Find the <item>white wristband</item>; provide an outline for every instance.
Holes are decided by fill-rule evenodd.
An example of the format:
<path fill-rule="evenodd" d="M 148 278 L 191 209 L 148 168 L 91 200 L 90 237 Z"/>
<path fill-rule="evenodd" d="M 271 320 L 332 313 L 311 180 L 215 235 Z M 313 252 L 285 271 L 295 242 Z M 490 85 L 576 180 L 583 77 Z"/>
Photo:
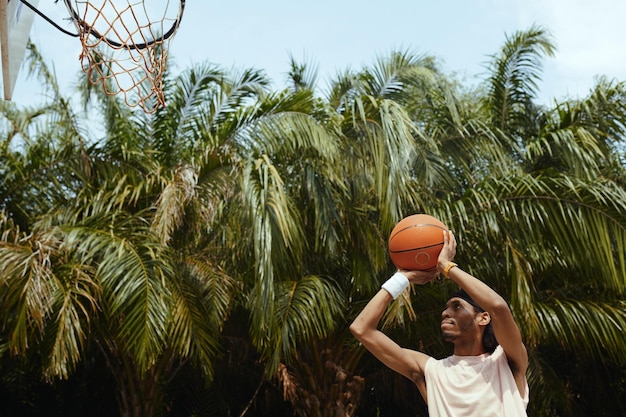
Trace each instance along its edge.
<path fill-rule="evenodd" d="M 410 285 L 409 281 L 404 274 L 397 272 L 389 278 L 381 287 L 390 293 L 390 294 L 394 300 Z"/>

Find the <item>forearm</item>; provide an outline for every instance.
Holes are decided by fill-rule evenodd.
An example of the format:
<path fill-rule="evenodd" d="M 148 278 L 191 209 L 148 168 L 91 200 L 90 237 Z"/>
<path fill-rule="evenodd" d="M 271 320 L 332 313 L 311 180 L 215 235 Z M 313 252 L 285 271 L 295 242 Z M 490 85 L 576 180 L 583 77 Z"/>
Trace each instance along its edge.
<path fill-rule="evenodd" d="M 458 286 L 466 291 L 474 301 L 486 311 L 493 313 L 504 307 L 508 308 L 506 301 L 495 291 L 485 283 L 464 270 L 460 266 L 456 266 L 448 270 L 447 278 L 455 282 Z M 442 272 L 448 264 L 447 262 L 442 265 L 437 265 Z"/>
<path fill-rule="evenodd" d="M 381 286 L 381 290 L 372 298 L 350 327 L 350 329 L 356 337 L 361 341 L 363 334 L 369 331 L 376 331 L 378 324 L 390 302 L 400 296 L 410 284 L 408 278 L 402 273 L 398 271 L 393 275 Z"/>

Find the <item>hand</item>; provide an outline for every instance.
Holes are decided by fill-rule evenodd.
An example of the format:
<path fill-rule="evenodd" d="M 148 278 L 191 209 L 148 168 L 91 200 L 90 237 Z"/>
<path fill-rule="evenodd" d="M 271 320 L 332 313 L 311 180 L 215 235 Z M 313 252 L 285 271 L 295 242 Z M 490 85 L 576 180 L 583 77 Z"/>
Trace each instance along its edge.
<path fill-rule="evenodd" d="M 440 273 L 448 264 L 448 263 L 453 261 L 456 253 L 456 249 L 457 243 L 454 235 L 451 231 L 447 231 L 443 231 L 444 244 L 438 258 L 437 268 Z"/>
<path fill-rule="evenodd" d="M 439 274 L 437 268 L 431 268 L 433 269 L 423 271 L 417 270 L 404 270 L 400 269 L 399 272 L 406 276 L 410 283 L 417 284 L 421 285 L 431 281 L 436 278 Z"/>

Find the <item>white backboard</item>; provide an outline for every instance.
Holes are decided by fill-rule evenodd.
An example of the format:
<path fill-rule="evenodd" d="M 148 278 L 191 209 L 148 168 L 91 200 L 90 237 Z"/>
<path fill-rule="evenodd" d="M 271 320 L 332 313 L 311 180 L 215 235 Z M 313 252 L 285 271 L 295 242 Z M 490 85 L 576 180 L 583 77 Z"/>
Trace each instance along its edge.
<path fill-rule="evenodd" d="M 0 0 L 0 49 L 2 60 L 2 77 L 4 92 L 4 100 L 11 100 L 21 65 L 25 55 L 26 47 L 34 17 L 34 12 L 19 0 Z M 28 0 L 33 7 L 37 7 L 39 0 Z"/>

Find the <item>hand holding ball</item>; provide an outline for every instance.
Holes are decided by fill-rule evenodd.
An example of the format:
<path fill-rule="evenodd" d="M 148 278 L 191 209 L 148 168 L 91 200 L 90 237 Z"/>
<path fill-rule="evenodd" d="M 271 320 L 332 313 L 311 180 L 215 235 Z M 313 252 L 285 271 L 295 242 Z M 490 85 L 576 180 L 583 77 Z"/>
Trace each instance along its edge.
<path fill-rule="evenodd" d="M 398 222 L 390 234 L 388 247 L 391 260 L 397 268 L 407 270 L 417 270 L 426 271 L 436 268 L 439 254 L 444 244 L 443 232 L 448 230 L 446 225 L 434 217 L 424 214 L 416 214 L 406 217 Z"/>

